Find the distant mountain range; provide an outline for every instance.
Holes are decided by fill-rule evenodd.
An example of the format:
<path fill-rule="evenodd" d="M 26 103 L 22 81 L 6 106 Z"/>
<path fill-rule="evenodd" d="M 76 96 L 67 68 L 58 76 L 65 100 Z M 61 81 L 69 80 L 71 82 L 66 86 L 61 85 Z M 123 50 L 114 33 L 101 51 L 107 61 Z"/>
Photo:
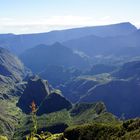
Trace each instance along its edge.
<path fill-rule="evenodd" d="M 34 47 L 40 44 L 45 44 L 49 45 L 54 43 L 57 42 L 64 42 L 70 40 L 77 39 L 83 37 L 92 35 L 102 37 L 109 37 L 114 36 L 112 37 L 118 36 L 127 35 L 137 31 L 137 28 L 135 26 L 128 22 L 123 23 L 115 24 L 111 25 L 99 26 L 87 27 L 70 29 L 57 31 L 52 31 L 47 33 L 29 34 L 22 34 L 18 35 L 10 34 L 1 34 L 0 37 L 0 46 L 8 49 L 13 52 L 17 54 L 20 54 L 26 50 Z"/>
<path fill-rule="evenodd" d="M 129 56 L 139 56 L 140 54 L 140 31 L 138 30 L 136 30 L 136 31 L 124 36 L 120 35 L 121 36 L 111 36 L 111 32 L 109 37 L 101 37 L 93 35 L 88 36 L 77 39 L 70 40 L 63 43 L 64 45 L 77 51 L 82 52 L 91 57 L 100 56 L 100 57 L 104 57 L 113 55 L 117 57 L 119 57 L 124 56 L 122 57 Z"/>
<path fill-rule="evenodd" d="M 86 58 L 84 58 L 75 53 L 69 48 L 66 47 L 59 43 L 56 43 L 52 45 L 40 45 L 33 48 L 24 52 L 20 57 L 24 64 L 34 72 L 38 72 L 39 73 L 44 71 L 49 66 L 53 65 L 64 66 L 66 68 L 70 67 L 74 67 L 84 69 L 89 67 L 89 64 Z"/>

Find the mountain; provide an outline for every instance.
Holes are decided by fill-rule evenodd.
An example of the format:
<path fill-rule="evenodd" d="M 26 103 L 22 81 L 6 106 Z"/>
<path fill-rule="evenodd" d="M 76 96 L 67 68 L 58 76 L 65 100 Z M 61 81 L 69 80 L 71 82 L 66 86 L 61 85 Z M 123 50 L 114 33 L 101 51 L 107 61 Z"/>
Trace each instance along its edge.
<path fill-rule="evenodd" d="M 21 95 L 25 85 L 23 81 L 24 78 L 28 73 L 29 72 L 26 67 L 25 68 L 23 64 L 17 57 L 7 50 L 2 48 L 0 48 L 0 135 L 1 135 L 8 136 L 8 138 L 12 137 L 14 131 L 16 126 L 17 126 L 18 122 L 17 120 L 20 120 L 20 114 L 18 109 L 16 108 L 15 103 L 16 99 Z M 0 139 L 5 139 L 3 138 L 0 136 Z"/>
<path fill-rule="evenodd" d="M 16 84 L 21 82 L 22 82 L 22 81 L 29 71 L 25 68 L 23 64 L 17 57 L 7 50 L 6 50 L 2 48 L 0 48 L 0 99 L 8 99 L 10 95 L 12 95 L 15 89 L 15 87 L 18 87 L 20 90 L 20 84 Z"/>
<path fill-rule="evenodd" d="M 48 86 L 47 81 L 44 81 L 40 79 L 37 77 L 33 77 L 33 78 L 29 80 L 27 85 L 24 91 L 24 92 L 20 98 L 17 105 L 18 106 L 24 111 L 22 112 L 29 113 L 31 111 L 30 106 L 33 100 L 35 102 L 37 106 L 39 106 L 46 96 L 50 94 L 49 85 Z"/>
<path fill-rule="evenodd" d="M 72 104 L 63 96 L 55 92 L 52 93 L 47 97 L 46 98 L 43 102 L 41 106 L 40 106 L 38 111 L 37 114 L 40 115 L 47 113 L 49 113 L 59 111 L 65 109 L 69 110 L 70 109 L 72 108 Z"/>
<path fill-rule="evenodd" d="M 24 76 L 25 72 L 25 70 L 24 66 L 18 58 L 8 51 L 2 48 L 0 48 L 0 75 L 9 77 L 15 81 L 16 82 L 21 81 L 23 76 Z"/>
<path fill-rule="evenodd" d="M 37 115 L 41 115 L 45 113 L 48 113 L 58 111 L 64 109 L 70 109 L 72 107 L 71 103 L 67 100 L 61 95 L 57 93 L 52 91 L 50 86 L 49 86 L 48 82 L 43 80 L 38 77 L 34 77 L 29 80 L 27 85 L 17 104 L 17 106 L 21 108 L 24 113 L 28 114 L 32 111 L 31 110 L 30 106 L 33 100 L 38 108 L 37 113 Z"/>
<path fill-rule="evenodd" d="M 138 104 L 139 106 L 139 101 L 140 97 L 139 94 L 140 86 L 132 81 L 115 80 L 106 84 L 98 86 L 88 92 L 86 96 L 81 99 L 81 102 L 88 102 L 99 101 L 103 101 L 107 107 L 109 111 L 116 115 L 120 117 L 124 114 L 125 117 L 128 118 L 132 118 L 140 116 L 139 109 Z"/>
<path fill-rule="evenodd" d="M 35 102 L 37 109 L 37 115 L 35 118 L 37 121 L 37 137 L 41 137 L 44 135 L 51 139 L 58 136 L 59 139 L 89 139 L 93 138 L 98 139 L 139 139 L 139 119 L 132 119 L 124 122 L 124 118 L 128 119 L 140 116 L 139 107 L 139 103 L 140 97 L 139 93 L 140 87 L 140 61 L 132 61 L 133 57 L 137 59 L 140 53 L 139 47 L 140 30 L 137 30 L 134 26 L 129 23 L 122 23 L 113 25 L 94 27 L 90 27 L 51 32 L 47 33 L 23 35 L 5 34 L 0 34 L 0 45 L 10 50 L 15 51 L 16 54 L 21 54 L 20 57 L 27 67 L 28 67 L 35 73 L 42 77 L 44 79 L 29 74 L 27 69 L 15 55 L 1 47 L 0 50 L 0 139 L 8 137 L 8 139 L 23 139 L 31 133 L 33 126 L 31 111 L 31 103 Z M 129 61 L 128 56 L 131 60 L 130 62 L 118 67 L 117 63 L 118 59 L 122 60 L 122 56 L 127 61 Z M 116 59 L 113 64 L 109 63 L 106 65 L 100 61 L 100 58 L 111 60 Z M 50 45 L 47 45 L 55 42 L 55 41 L 61 42 Z M 62 133 L 60 134 L 50 134 L 48 131 L 52 133 Z M 53 88 L 50 83 L 56 88 L 59 88 L 60 90 Z M 120 118 L 119 120 L 116 116 Z"/>
<path fill-rule="evenodd" d="M 140 97 L 139 93 L 140 87 L 140 79 L 139 81 L 140 75 L 139 71 L 140 69 L 140 62 L 134 61 L 135 62 L 130 62 L 123 65 L 122 68 L 112 74 L 115 78 L 116 79 L 112 79 L 110 82 L 97 86 L 89 91 L 87 95 L 81 99 L 82 103 L 84 100 L 85 102 L 96 101 L 103 101 L 106 105 L 109 111 L 113 113 L 118 116 L 120 116 L 123 114 L 124 114 L 126 118 L 132 118 L 140 116 L 139 110 L 138 105 L 139 107 L 139 101 Z"/>
<path fill-rule="evenodd" d="M 139 109 L 139 104 L 140 96 L 139 92 L 140 88 L 140 61 L 133 61 L 131 62 L 125 63 L 124 65 L 119 68 L 118 68 L 113 72 L 109 74 L 109 73 L 100 74 L 96 75 L 90 75 L 80 76 L 71 80 L 64 85 L 66 86 L 60 86 L 60 88 L 66 98 L 75 103 L 76 102 L 96 102 L 100 101 L 104 102 L 108 110 L 120 118 L 123 114 L 127 119 L 130 118 L 138 117 L 140 116 Z"/>
<path fill-rule="evenodd" d="M 127 62 L 131 60 L 133 59 L 131 58 L 139 57 L 140 53 L 140 34 L 139 30 L 136 30 L 136 31 L 124 36 L 119 36 L 111 37 L 113 36 L 102 37 L 93 35 L 85 36 L 80 38 L 67 41 L 63 42 L 64 45 L 72 49 L 80 54 L 83 54 L 92 58 L 94 63 L 103 63 L 108 62 L 109 64 L 112 63 L 112 65 L 115 61 L 116 65 L 118 63 L 122 63 L 122 61 Z"/>
<path fill-rule="evenodd" d="M 37 47 L 28 50 L 23 53 L 20 57 L 24 64 L 28 67 L 34 72 L 41 72 L 45 70 L 49 65 L 56 65 L 63 66 L 67 68 L 69 67 L 73 67 L 85 69 L 85 68 L 89 67 L 89 65 L 87 59 L 84 58 L 79 56 L 80 55 L 76 54 L 70 49 L 64 46 L 59 43 L 56 43 L 50 46 L 44 45 L 35 46 Z"/>
<path fill-rule="evenodd" d="M 83 97 L 85 97 L 88 93 L 90 91 L 96 87 L 97 86 L 108 82 L 112 80 L 112 77 L 108 74 L 103 74 L 99 75 L 95 75 L 95 76 L 90 75 L 86 75 L 80 76 L 70 80 L 66 83 L 63 85 L 59 86 L 60 90 L 62 91 L 64 96 L 70 100 L 71 102 L 75 103 L 79 102 L 79 100 Z M 92 101 L 92 98 L 91 99 Z"/>
<path fill-rule="evenodd" d="M 83 78 L 80 77 L 76 78 L 67 82 L 64 86 L 61 86 L 59 87 L 63 93 L 65 97 L 67 97 L 70 101 L 74 103 L 79 101 L 80 97 L 84 96 L 89 89 L 93 87 L 97 84 L 98 84 L 98 82 L 90 80 L 88 80 L 84 78 Z"/>
<path fill-rule="evenodd" d="M 87 75 L 95 75 L 105 73 L 109 73 L 117 69 L 117 67 L 113 65 L 109 65 L 108 63 L 108 65 L 102 64 L 95 64 L 97 65 L 93 65 L 91 69 L 90 69 L 86 72 L 84 73 Z"/>
<path fill-rule="evenodd" d="M 140 76 L 140 61 L 134 61 L 126 63 L 122 66 L 123 67 L 117 70 L 119 71 L 114 72 L 112 75 L 118 78 L 123 79 L 133 78 L 138 79 Z"/>
<path fill-rule="evenodd" d="M 100 26 L 86 27 L 70 29 L 57 31 L 53 31 L 45 33 L 31 34 L 22 34 L 18 35 L 10 34 L 1 34 L 0 37 L 0 46 L 8 49 L 13 52 L 17 54 L 20 54 L 26 50 L 31 48 L 40 44 L 52 44 L 56 42 L 62 42 L 86 36 L 93 35 L 102 37 L 111 36 L 127 35 L 137 30 L 137 29 L 135 26 L 128 22 L 123 22 L 125 23 L 114 24 L 110 25 Z"/>

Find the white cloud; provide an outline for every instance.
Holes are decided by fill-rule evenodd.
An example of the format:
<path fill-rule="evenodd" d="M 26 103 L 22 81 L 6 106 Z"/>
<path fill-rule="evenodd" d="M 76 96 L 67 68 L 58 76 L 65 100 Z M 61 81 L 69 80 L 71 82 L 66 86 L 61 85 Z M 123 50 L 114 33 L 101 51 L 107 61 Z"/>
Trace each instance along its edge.
<path fill-rule="evenodd" d="M 107 21 L 111 19 L 111 16 L 106 16 L 104 17 L 103 17 L 99 20 L 106 21 Z"/>
<path fill-rule="evenodd" d="M 82 26 L 91 25 L 92 18 L 88 17 L 72 16 L 52 16 L 54 17 L 38 18 L 24 19 L 14 18 L 0 18 L 0 32 L 11 32 L 18 33 L 35 32 L 43 32 L 56 29 L 70 28 L 73 27 Z"/>
<path fill-rule="evenodd" d="M 138 28 L 140 28 L 140 22 L 134 22 L 133 24 Z"/>
<path fill-rule="evenodd" d="M 40 18 L 24 19 L 18 19 L 4 18 L 0 19 L 0 25 L 7 26 L 16 26 L 31 25 L 51 25 L 49 26 L 59 25 L 63 26 L 63 25 L 65 26 L 66 25 L 70 26 L 68 25 L 86 25 L 92 23 L 90 22 L 94 20 L 90 17 L 86 17 L 74 16 L 54 16 L 52 17 Z"/>

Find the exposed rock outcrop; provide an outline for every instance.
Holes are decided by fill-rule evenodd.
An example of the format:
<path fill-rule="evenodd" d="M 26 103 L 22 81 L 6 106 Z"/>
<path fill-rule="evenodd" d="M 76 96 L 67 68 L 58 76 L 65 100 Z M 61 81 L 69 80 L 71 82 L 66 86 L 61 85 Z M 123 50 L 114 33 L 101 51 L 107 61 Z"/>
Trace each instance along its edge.
<path fill-rule="evenodd" d="M 34 101 L 38 109 L 37 111 L 37 115 L 41 115 L 45 113 L 48 113 L 58 111 L 62 109 L 70 109 L 72 107 L 71 103 L 67 100 L 61 95 L 57 93 L 53 92 L 52 94 L 52 89 L 46 80 L 43 80 L 38 77 L 36 77 L 34 78 L 29 80 L 27 86 L 19 100 L 17 104 L 17 106 L 21 108 L 23 112 L 29 114 L 31 111 L 30 104 L 31 106 L 32 101 Z"/>

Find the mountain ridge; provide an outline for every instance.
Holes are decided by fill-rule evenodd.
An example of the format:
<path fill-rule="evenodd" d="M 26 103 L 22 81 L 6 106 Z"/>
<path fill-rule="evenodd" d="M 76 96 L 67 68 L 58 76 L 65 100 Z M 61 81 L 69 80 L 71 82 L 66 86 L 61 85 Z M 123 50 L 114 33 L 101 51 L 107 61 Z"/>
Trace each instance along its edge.
<path fill-rule="evenodd" d="M 49 45 L 54 43 L 55 42 L 62 42 L 76 38 L 77 38 L 89 35 L 106 36 L 111 36 L 109 35 L 115 36 L 122 35 L 126 35 L 133 32 L 134 31 L 138 30 L 137 29 L 135 26 L 128 22 L 123 22 L 125 23 L 121 23 L 108 25 L 101 26 L 85 27 L 71 29 L 67 29 L 58 31 L 52 31 L 45 33 L 27 34 L 22 34 L 16 35 L 10 34 L 0 35 L 0 46 L 4 47 L 17 54 L 20 54 L 26 50 L 31 48 L 40 44 L 44 44 Z M 5 36 L 5 38 L 3 37 L 1 36 Z"/>

